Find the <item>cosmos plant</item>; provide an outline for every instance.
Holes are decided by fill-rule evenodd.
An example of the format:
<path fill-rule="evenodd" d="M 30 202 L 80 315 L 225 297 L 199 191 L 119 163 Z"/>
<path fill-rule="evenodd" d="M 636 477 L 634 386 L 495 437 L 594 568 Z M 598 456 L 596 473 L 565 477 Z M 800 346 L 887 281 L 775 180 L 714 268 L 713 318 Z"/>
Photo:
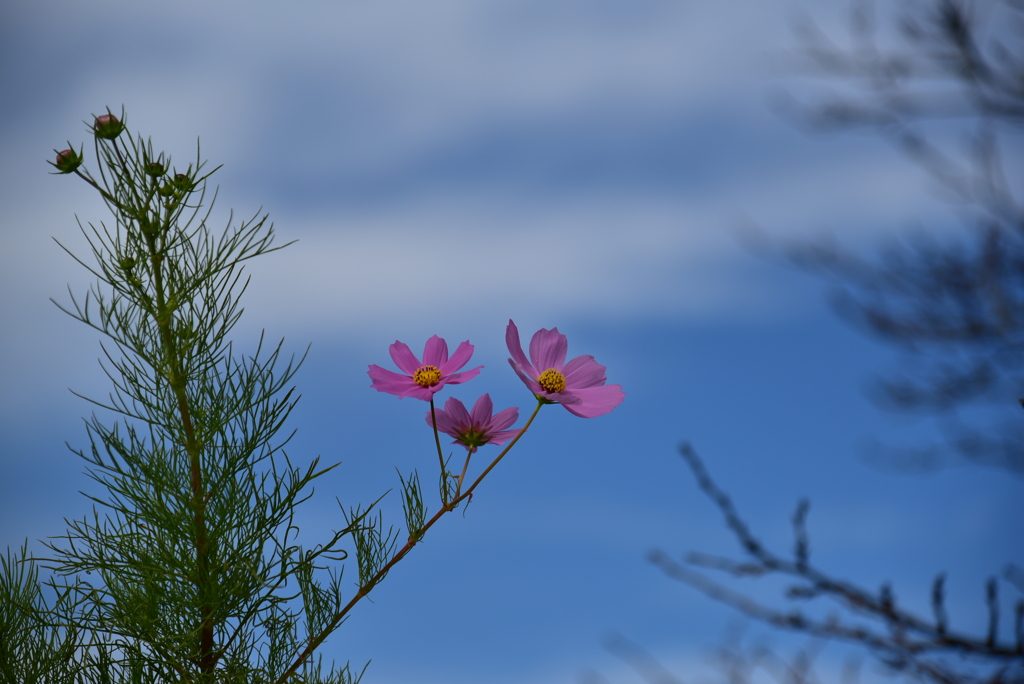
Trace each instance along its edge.
<path fill-rule="evenodd" d="M 0 681 L 30 684 L 284 682 L 355 684 L 363 671 L 322 661 L 316 651 L 439 520 L 469 501 L 483 480 L 525 435 L 544 406 L 559 403 L 575 416 L 590 418 L 609 412 L 625 398 L 620 386 L 605 384 L 605 368 L 588 355 L 566 361 L 567 339 L 555 328 L 535 333 L 527 360 L 511 320 L 506 332 L 511 364 L 537 403 L 521 428 L 516 406 L 495 412 L 490 393 L 479 394 L 471 409 L 451 395 L 439 409 L 434 396 L 478 378 L 482 365 L 466 370 L 475 348 L 466 340 L 450 355 L 444 338 L 430 336 L 419 357 L 397 340 L 389 350 L 397 371 L 369 365 L 371 387 L 386 394 L 425 401 L 439 469 L 439 502 L 431 515 L 416 470 L 400 478 L 405 534 L 384 526 L 378 498 L 374 504 L 343 507 L 338 514 L 338 530 L 310 544 L 298 542 L 295 509 L 312 495 L 311 484 L 337 465 L 297 464 L 283 449 L 289 437 L 281 431 L 298 398 L 291 383 L 303 359 L 282 359 L 282 344 L 267 346 L 261 336 L 247 354 L 238 354 L 229 336 L 240 317 L 244 261 L 275 251 L 273 226 L 260 214 L 220 230 L 211 228 L 205 164 L 199 156 L 183 167 L 129 130 L 125 115 L 107 111 L 87 123 L 93 142 L 95 170 L 87 170 L 84 146 L 57 151 L 51 163 L 57 174 L 75 175 L 98 192 L 114 217 L 113 225 L 79 224 L 92 252 L 89 259 L 71 255 L 98 279 L 88 292 L 57 306 L 106 337 L 104 370 L 114 385 L 108 400 L 91 400 L 102 412 L 86 421 L 88 446 L 78 451 L 98 492 L 87 493 L 94 510 L 72 521 L 35 556 L 27 545 L 0 558 Z M 466 452 L 464 461 L 452 469 L 440 441 L 444 433 Z M 344 561 L 353 556 L 357 567 L 355 590 L 341 582 Z M 484 448 L 501 449 L 477 467 Z"/>

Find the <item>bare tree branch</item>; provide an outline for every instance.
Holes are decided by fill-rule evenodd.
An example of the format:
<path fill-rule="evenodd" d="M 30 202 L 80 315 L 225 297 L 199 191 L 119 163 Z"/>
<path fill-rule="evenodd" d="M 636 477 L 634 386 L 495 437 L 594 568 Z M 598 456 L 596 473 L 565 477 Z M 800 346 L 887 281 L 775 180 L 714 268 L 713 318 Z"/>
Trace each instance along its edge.
<path fill-rule="evenodd" d="M 747 558 L 741 561 L 690 553 L 680 562 L 661 550 L 650 551 L 649 559 L 668 576 L 690 586 L 760 622 L 808 636 L 862 646 L 887 667 L 927 681 L 945 684 L 1024 682 L 1024 649 L 1021 642 L 1020 618 L 1013 643 L 1000 639 L 997 631 L 999 607 L 997 581 L 994 577 L 986 584 L 986 603 L 990 616 L 988 632 L 983 637 L 950 630 L 944 604 L 944 575 L 938 574 L 931 590 L 933 618 L 924 618 L 898 605 L 891 587 L 883 585 L 876 593 L 835 577 L 811 564 L 805 522 L 809 504 L 801 502 L 793 519 L 796 544 L 793 560 L 777 555 L 756 539 L 726 493 L 713 481 L 699 456 L 688 443 L 679 449 L 703 492 L 716 504 Z M 826 598 L 836 605 L 828 617 L 818 617 L 798 608 L 786 609 L 765 605 L 714 580 L 694 568 L 701 568 L 734 576 L 781 576 L 795 581 L 784 597 L 791 602 Z M 1018 601 L 1017 615 L 1024 613 Z"/>

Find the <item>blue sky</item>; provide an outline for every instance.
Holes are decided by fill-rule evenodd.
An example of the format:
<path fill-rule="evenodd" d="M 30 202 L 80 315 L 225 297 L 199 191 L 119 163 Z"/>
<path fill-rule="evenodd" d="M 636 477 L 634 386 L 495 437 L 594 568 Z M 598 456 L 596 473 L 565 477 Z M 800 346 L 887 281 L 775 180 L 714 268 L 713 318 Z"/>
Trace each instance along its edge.
<path fill-rule="evenodd" d="M 918 478 L 885 474 L 864 463 L 872 439 L 911 443 L 928 428 L 878 413 L 862 395 L 871 374 L 893 367 L 896 357 L 833 318 L 817 281 L 752 254 L 737 236 L 752 223 L 781 240 L 830 234 L 857 248 L 920 221 L 946 229 L 957 223 L 919 170 L 872 136 L 806 137 L 768 111 L 766 92 L 793 83 L 768 66 L 794 42 L 789 22 L 803 11 L 841 38 L 845 19 L 839 3 L 723 2 L 292 2 L 65 3 L 43 0 L 0 9 L 0 209 L 1 378 L 0 545 L 63 532 L 62 519 L 86 511 L 81 463 L 63 446 L 86 444 L 81 418 L 92 408 L 66 391 L 105 396 L 97 335 L 48 303 L 91 282 L 51 238 L 83 253 L 75 221 L 107 221 L 103 205 L 76 179 L 46 175 L 52 149 L 87 140 L 83 118 L 125 105 L 130 125 L 184 165 L 199 138 L 221 189 L 214 221 L 268 211 L 281 241 L 299 242 L 250 266 L 253 279 L 235 339 L 250 345 L 262 329 L 296 353 L 313 346 L 295 382 L 303 398 L 293 417 L 292 458 L 343 461 L 302 514 L 308 538 L 340 524 L 334 500 L 369 502 L 395 484 L 394 467 L 431 473 L 431 436 L 422 423 L 423 404 L 370 391 L 366 365 L 388 364 L 387 345 L 399 338 L 418 351 L 429 335 L 474 342 L 481 376 L 453 393 L 467 403 L 489 391 L 499 408 L 533 402 L 505 362 L 504 327 L 512 317 L 524 335 L 555 325 L 569 337 L 569 355 L 593 354 L 628 397 L 612 415 L 583 421 L 554 406 L 481 488 L 467 516 L 448 519 L 375 592 L 324 650 L 325 657 L 372 663 L 365 682 L 564 682 L 592 669 L 615 683 L 640 680 L 600 646 L 603 637 L 620 630 L 683 675 L 710 671 L 703 660 L 734 616 L 729 610 L 665 578 L 643 559 L 647 550 L 731 552 L 735 546 L 674 450 L 690 439 L 759 534 L 782 549 L 790 546 L 788 521 L 797 499 L 809 495 L 813 554 L 824 568 L 871 587 L 891 580 L 900 599 L 925 613 L 930 578 L 946 569 L 952 623 L 980 630 L 984 578 L 1021 556 L 1022 483 L 998 471 L 959 467 Z M 750 586 L 760 597 L 778 596 L 778 587 Z M 397 497 L 384 510 L 399 523 Z"/>

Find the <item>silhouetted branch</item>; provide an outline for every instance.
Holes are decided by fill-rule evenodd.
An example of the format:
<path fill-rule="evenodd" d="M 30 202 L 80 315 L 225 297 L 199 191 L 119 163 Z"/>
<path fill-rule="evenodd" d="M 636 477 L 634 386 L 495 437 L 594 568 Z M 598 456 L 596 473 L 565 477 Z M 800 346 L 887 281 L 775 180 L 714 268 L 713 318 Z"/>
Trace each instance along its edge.
<path fill-rule="evenodd" d="M 807 271 L 826 277 L 837 286 L 832 300 L 838 312 L 853 325 L 905 351 L 908 359 L 890 378 L 877 382 L 873 398 L 884 408 L 938 414 L 952 450 L 976 462 L 999 466 L 1024 476 L 1024 415 L 1011 412 L 1024 387 L 1024 207 L 1019 196 L 1020 181 L 1008 181 L 1002 148 L 1019 154 L 1019 135 L 1024 129 L 1024 4 L 1014 1 L 929 0 L 907 4 L 898 29 L 903 43 L 897 48 L 880 48 L 871 4 L 854 2 L 850 46 L 838 46 L 809 20 L 796 29 L 801 48 L 794 62 L 797 70 L 827 84 L 808 104 L 784 93 L 774 99 L 778 110 L 797 125 L 818 131 L 868 129 L 891 142 L 928 173 L 955 206 L 967 232 L 961 237 L 896 239 L 871 260 L 824 241 L 788 247 L 785 257 Z M 982 405 L 994 407 L 1007 418 L 976 429 L 956 415 L 960 408 Z M 927 447 L 902 456 L 910 462 L 936 464 L 939 450 Z M 964 137 L 971 142 L 962 153 L 954 148 Z"/>
<path fill-rule="evenodd" d="M 813 637 L 841 641 L 865 647 L 886 666 L 934 682 L 953 683 L 976 682 L 1004 683 L 1024 681 L 1024 649 L 1021 645 L 1021 608 L 1017 609 L 1016 643 L 1008 644 L 998 640 L 998 597 L 995 577 L 985 586 L 990 625 L 985 638 L 950 630 L 944 606 L 944 574 L 939 574 L 932 586 L 931 602 L 934 619 L 923 618 L 898 605 L 891 587 L 885 584 L 877 593 L 838 579 L 815 567 L 809 560 L 805 522 L 809 504 L 801 501 L 793 520 L 797 541 L 793 561 L 776 555 L 755 538 L 728 496 L 713 481 L 699 456 L 689 444 L 682 444 L 680 452 L 694 474 L 701 489 L 716 504 L 748 559 L 742 562 L 700 554 L 690 554 L 680 563 L 661 550 L 652 551 L 648 558 L 667 575 L 690 586 L 760 622 Z M 724 572 L 734 576 L 779 575 L 799 582 L 787 591 L 787 598 L 805 600 L 824 597 L 835 603 L 841 611 L 821 619 L 797 609 L 786 610 L 764 605 L 709 578 L 694 567 Z"/>

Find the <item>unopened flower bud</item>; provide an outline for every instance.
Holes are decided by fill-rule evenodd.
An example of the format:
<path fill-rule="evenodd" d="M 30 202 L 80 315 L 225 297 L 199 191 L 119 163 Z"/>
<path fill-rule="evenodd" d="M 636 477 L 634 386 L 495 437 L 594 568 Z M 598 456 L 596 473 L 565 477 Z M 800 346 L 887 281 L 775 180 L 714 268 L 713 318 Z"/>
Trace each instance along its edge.
<path fill-rule="evenodd" d="M 97 137 L 111 140 L 116 138 L 124 131 L 124 125 L 113 115 L 109 113 L 96 117 L 94 124 L 94 132 Z"/>
<path fill-rule="evenodd" d="M 175 193 L 175 187 L 170 183 L 165 183 L 159 187 L 157 191 L 161 197 L 170 197 Z"/>
<path fill-rule="evenodd" d="M 166 173 L 166 166 L 158 162 L 150 162 L 145 165 L 145 173 L 155 178 L 162 176 Z"/>
<path fill-rule="evenodd" d="M 127 272 L 132 270 L 136 264 L 136 259 L 129 257 L 124 257 L 119 261 L 119 265 L 121 269 Z"/>
<path fill-rule="evenodd" d="M 174 175 L 173 183 L 176 189 L 185 192 L 190 192 L 193 188 L 192 180 L 187 174 L 178 173 Z"/>
<path fill-rule="evenodd" d="M 65 174 L 74 172 L 83 162 L 83 156 L 72 149 L 67 149 L 57 153 L 56 162 L 52 164 L 58 169 L 59 173 Z"/>

